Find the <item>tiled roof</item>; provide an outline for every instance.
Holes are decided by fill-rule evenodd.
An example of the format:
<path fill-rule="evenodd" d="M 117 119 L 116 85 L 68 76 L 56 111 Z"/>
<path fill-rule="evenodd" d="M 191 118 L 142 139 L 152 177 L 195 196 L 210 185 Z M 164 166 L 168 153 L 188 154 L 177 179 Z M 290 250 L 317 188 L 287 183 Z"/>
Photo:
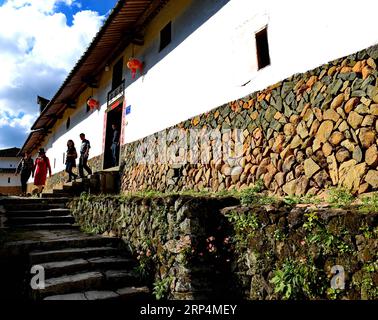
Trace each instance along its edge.
<path fill-rule="evenodd" d="M 16 147 L 12 148 L 4 149 L 0 150 L 0 157 L 17 157 L 18 153 L 19 153 L 20 149 Z"/>

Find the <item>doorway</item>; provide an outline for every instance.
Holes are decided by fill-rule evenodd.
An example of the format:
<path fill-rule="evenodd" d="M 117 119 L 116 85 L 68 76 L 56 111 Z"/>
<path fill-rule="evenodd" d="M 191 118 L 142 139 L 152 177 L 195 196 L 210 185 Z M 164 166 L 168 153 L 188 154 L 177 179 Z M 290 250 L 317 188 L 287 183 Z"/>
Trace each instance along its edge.
<path fill-rule="evenodd" d="M 106 119 L 106 131 L 104 151 L 104 156 L 103 169 L 107 169 L 119 166 L 120 147 L 116 148 L 115 153 L 116 151 L 116 159 L 113 158 L 113 152 L 112 148 L 114 132 L 113 127 L 114 124 L 118 131 L 119 142 L 121 136 L 122 114 L 122 102 L 117 107 L 107 112 Z"/>

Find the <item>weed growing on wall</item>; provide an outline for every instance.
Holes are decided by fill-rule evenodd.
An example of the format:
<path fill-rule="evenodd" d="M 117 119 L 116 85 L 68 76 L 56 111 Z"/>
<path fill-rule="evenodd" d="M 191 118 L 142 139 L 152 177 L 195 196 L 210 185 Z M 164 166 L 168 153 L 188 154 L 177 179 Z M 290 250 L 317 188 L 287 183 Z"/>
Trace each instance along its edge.
<path fill-rule="evenodd" d="M 360 272 L 356 274 L 353 278 L 352 282 L 352 286 L 361 292 L 361 298 L 367 300 L 374 300 L 378 299 L 378 289 L 375 278 L 377 277 L 378 271 L 378 255 L 376 255 L 376 260 L 370 263 L 365 264 Z"/>
<path fill-rule="evenodd" d="M 362 203 L 359 207 L 359 211 L 362 213 L 374 212 L 378 212 L 378 193 L 376 193 L 371 196 L 366 197 L 362 198 Z"/>
<path fill-rule="evenodd" d="M 274 292 L 280 295 L 284 300 L 293 299 L 314 299 L 320 296 L 324 293 L 326 282 L 326 275 L 320 270 L 310 261 L 299 261 L 288 259 L 287 258 L 280 268 L 275 270 L 273 277 L 270 281 L 274 286 Z"/>
<path fill-rule="evenodd" d="M 329 202 L 332 206 L 337 208 L 346 207 L 350 206 L 355 199 L 355 198 L 347 189 L 343 188 L 331 188 L 329 189 L 330 195 Z"/>
<path fill-rule="evenodd" d="M 253 237 L 255 232 L 260 226 L 258 219 L 256 214 L 250 211 L 246 212 L 230 211 L 226 216 L 228 220 L 233 226 L 235 233 L 235 239 L 236 244 L 240 247 L 245 247 L 247 244 L 249 239 Z"/>
<path fill-rule="evenodd" d="M 316 211 L 305 214 L 306 220 L 303 225 L 303 228 L 309 233 L 305 236 L 309 244 L 316 244 L 320 248 L 322 253 L 325 255 L 332 253 L 336 250 L 341 253 L 346 253 L 352 251 L 352 245 L 345 242 L 341 237 L 347 235 L 346 231 L 337 236 L 328 231 L 326 225 L 322 222 L 319 219 L 317 212 Z"/>
<path fill-rule="evenodd" d="M 273 204 L 277 202 L 277 198 L 268 196 L 262 193 L 264 189 L 264 185 L 262 181 L 258 180 L 254 186 L 240 191 L 239 195 L 241 204 L 244 205 L 264 205 Z"/>
<path fill-rule="evenodd" d="M 172 281 L 172 277 L 166 277 L 166 278 L 155 281 L 153 285 L 153 293 L 156 299 L 159 300 L 163 299 L 168 297 L 170 285 Z"/>

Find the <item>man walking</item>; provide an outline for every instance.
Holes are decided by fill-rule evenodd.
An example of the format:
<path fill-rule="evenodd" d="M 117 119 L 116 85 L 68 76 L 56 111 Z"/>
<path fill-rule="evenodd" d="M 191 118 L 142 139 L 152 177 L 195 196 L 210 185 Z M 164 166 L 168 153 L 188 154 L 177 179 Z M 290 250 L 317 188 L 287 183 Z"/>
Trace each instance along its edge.
<path fill-rule="evenodd" d="M 92 170 L 90 168 L 87 164 L 88 159 L 89 155 L 90 143 L 86 138 L 85 140 L 85 135 L 86 134 L 82 133 L 80 134 L 80 138 L 82 142 L 80 150 L 79 168 L 79 172 L 80 178 L 84 178 L 84 170 L 82 169 L 85 169 L 88 173 L 90 175 L 92 174 Z"/>
<path fill-rule="evenodd" d="M 113 167 L 117 166 L 118 162 L 119 149 L 119 145 L 120 133 L 118 129 L 116 124 L 112 124 L 113 134 L 111 149 L 112 153 L 112 165 Z"/>
<path fill-rule="evenodd" d="M 34 169 L 34 163 L 30 153 L 26 152 L 25 152 L 23 157 L 19 163 L 17 167 L 15 175 L 21 174 L 22 195 L 24 196 L 26 195 L 27 187 L 27 182 L 29 179 L 31 174 L 34 178 L 34 172 L 33 167 Z"/>

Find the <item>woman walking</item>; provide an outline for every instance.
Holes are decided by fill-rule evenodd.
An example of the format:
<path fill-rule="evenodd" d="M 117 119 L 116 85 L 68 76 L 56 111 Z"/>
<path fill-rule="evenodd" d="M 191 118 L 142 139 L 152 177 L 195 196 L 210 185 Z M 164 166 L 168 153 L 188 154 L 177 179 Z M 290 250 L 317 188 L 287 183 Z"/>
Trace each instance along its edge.
<path fill-rule="evenodd" d="M 47 157 L 43 148 L 41 148 L 40 150 L 39 148 L 39 153 L 38 157 L 35 161 L 35 165 L 34 166 L 35 170 L 34 179 L 34 183 L 38 188 L 38 194 L 41 194 L 46 182 L 47 172 L 49 172 L 49 177 L 51 177 L 51 168 L 49 158 Z"/>
<path fill-rule="evenodd" d="M 27 186 L 27 182 L 32 174 L 34 178 L 34 174 L 33 170 L 34 164 L 33 160 L 28 152 L 25 152 L 23 157 L 19 163 L 15 173 L 16 177 L 19 173 L 21 176 L 22 196 L 26 196 Z"/>
<path fill-rule="evenodd" d="M 72 169 L 77 166 L 76 165 L 77 153 L 74 144 L 73 140 L 68 140 L 67 145 L 66 165 L 66 172 L 68 173 L 69 177 L 68 181 L 66 182 L 71 182 L 73 177 L 74 181 L 78 176 L 72 172 Z"/>

